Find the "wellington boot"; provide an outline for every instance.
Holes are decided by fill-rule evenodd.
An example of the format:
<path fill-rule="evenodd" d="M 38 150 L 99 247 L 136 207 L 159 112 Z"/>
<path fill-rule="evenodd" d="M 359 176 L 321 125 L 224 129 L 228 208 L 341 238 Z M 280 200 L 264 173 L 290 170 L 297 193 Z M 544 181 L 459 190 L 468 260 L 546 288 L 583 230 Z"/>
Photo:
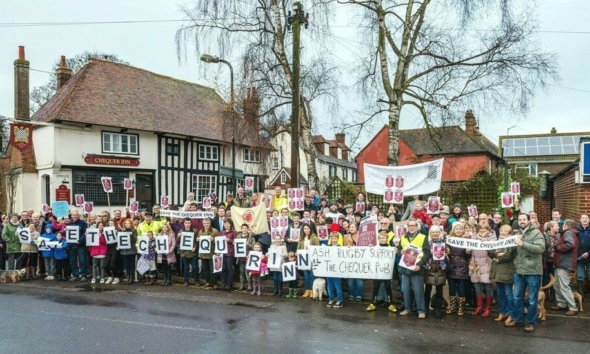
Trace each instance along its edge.
<path fill-rule="evenodd" d="M 483 295 L 476 295 L 476 304 L 477 304 L 475 309 L 471 314 L 475 316 L 479 315 L 482 313 L 483 309 Z"/>
<path fill-rule="evenodd" d="M 486 318 L 490 316 L 491 314 L 491 310 L 493 303 L 493 297 L 491 296 L 487 296 L 485 300 L 485 310 L 482 315 L 482 317 Z"/>
<path fill-rule="evenodd" d="M 458 299 L 458 297 L 454 296 L 450 296 L 449 301 L 449 306 L 447 307 L 446 312 L 447 314 L 451 314 L 457 311 Z"/>
<path fill-rule="evenodd" d="M 458 297 L 457 300 L 457 314 L 458 316 L 462 316 L 464 315 L 464 311 L 465 301 L 466 301 L 464 297 Z"/>

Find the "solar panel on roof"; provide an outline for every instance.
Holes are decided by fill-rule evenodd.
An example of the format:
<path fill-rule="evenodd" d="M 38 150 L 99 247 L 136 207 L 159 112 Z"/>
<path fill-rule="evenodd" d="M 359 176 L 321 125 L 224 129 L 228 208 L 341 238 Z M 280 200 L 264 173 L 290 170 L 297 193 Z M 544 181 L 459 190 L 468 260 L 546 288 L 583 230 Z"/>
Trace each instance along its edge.
<path fill-rule="evenodd" d="M 526 138 L 503 139 L 502 143 L 504 156 L 509 157 L 528 156 L 551 155 L 577 154 L 579 149 L 579 143 L 581 136 L 554 136 L 550 137 Z"/>

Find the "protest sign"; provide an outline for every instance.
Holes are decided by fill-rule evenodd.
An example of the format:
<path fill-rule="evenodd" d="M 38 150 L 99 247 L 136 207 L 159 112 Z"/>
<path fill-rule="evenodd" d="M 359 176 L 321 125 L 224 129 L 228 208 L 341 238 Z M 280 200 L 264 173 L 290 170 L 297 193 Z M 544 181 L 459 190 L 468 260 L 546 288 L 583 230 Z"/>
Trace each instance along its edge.
<path fill-rule="evenodd" d="M 204 254 L 210 254 L 211 252 L 211 236 L 205 235 L 199 237 L 199 253 Z"/>
<path fill-rule="evenodd" d="M 53 215 L 57 218 L 61 218 L 66 217 L 69 213 L 69 206 L 68 202 L 64 201 L 55 201 L 57 202 L 52 202 L 51 205 Z"/>
<path fill-rule="evenodd" d="M 269 269 L 275 269 L 280 268 L 282 259 L 282 253 L 281 255 L 282 250 L 277 248 L 270 248 L 268 252 L 268 258 L 267 265 Z"/>
<path fill-rule="evenodd" d="M 113 191 L 112 178 L 110 177 L 101 177 L 101 182 L 105 193 L 112 193 Z"/>
<path fill-rule="evenodd" d="M 123 185 L 125 190 L 132 190 L 133 188 L 133 182 L 131 178 L 124 178 L 124 182 Z"/>
<path fill-rule="evenodd" d="M 21 244 L 30 244 L 32 240 L 32 237 L 29 229 L 28 227 L 26 228 L 19 228 L 17 231 L 18 236 Z"/>
<path fill-rule="evenodd" d="M 361 220 L 358 230 L 358 237 L 356 245 L 359 246 L 374 246 L 378 244 L 377 236 L 378 232 L 379 223 L 376 217 L 368 217 Z"/>
<path fill-rule="evenodd" d="M 216 236 L 215 239 L 215 252 L 218 254 L 227 254 L 228 252 L 228 246 L 226 236 Z"/>
<path fill-rule="evenodd" d="M 120 250 L 131 249 L 131 233 L 127 232 L 120 232 L 116 235 L 118 236 L 117 241 L 117 246 Z"/>
<path fill-rule="evenodd" d="M 86 240 L 86 245 L 89 246 L 98 246 L 99 244 L 99 231 L 97 228 L 93 227 L 94 228 L 89 228 L 87 229 Z"/>
<path fill-rule="evenodd" d="M 494 241 L 483 241 L 472 239 L 461 238 L 453 237 L 447 237 L 446 241 L 448 245 L 459 248 L 477 250 L 487 250 L 500 249 L 510 247 L 517 247 L 516 243 L 514 242 L 518 235 L 516 235 Z"/>
<path fill-rule="evenodd" d="M 327 226 L 323 225 L 318 225 L 317 228 L 317 235 L 319 240 L 322 241 L 327 241 L 328 239 L 328 230 Z"/>
<path fill-rule="evenodd" d="M 309 252 L 306 250 L 297 250 L 297 268 L 300 270 L 311 270 L 311 265 L 309 256 Z"/>
<path fill-rule="evenodd" d="M 513 196 L 511 192 L 504 192 L 502 193 L 501 194 L 501 200 L 502 208 L 512 208 L 514 205 L 514 200 Z"/>
<path fill-rule="evenodd" d="M 129 205 L 129 211 L 132 213 L 137 213 L 139 210 L 139 202 L 137 201 L 131 201 Z"/>
<path fill-rule="evenodd" d="M 212 204 L 212 201 L 210 197 L 204 197 L 202 200 L 202 207 L 205 209 L 210 209 Z"/>
<path fill-rule="evenodd" d="M 365 202 L 356 202 L 355 207 L 355 211 L 360 213 L 363 214 L 365 213 Z"/>
<path fill-rule="evenodd" d="M 222 271 L 223 269 L 223 254 L 214 254 L 212 260 L 213 258 L 214 270 L 213 268 L 213 273 L 218 273 Z"/>
<path fill-rule="evenodd" d="M 432 215 L 436 215 L 440 213 L 440 197 L 435 196 L 431 196 L 428 198 L 427 207 L 427 214 Z"/>
<path fill-rule="evenodd" d="M 249 191 L 253 191 L 254 189 L 254 177 L 252 176 L 246 176 L 245 179 L 245 190 Z"/>
<path fill-rule="evenodd" d="M 443 242 L 433 242 L 431 246 L 431 250 L 433 258 L 432 259 L 436 261 L 444 260 L 445 256 L 445 243 Z"/>
<path fill-rule="evenodd" d="M 511 185 L 511 193 L 514 195 L 520 195 L 520 183 L 518 182 L 512 182 Z"/>
<path fill-rule="evenodd" d="M 161 195 L 160 198 L 160 205 L 162 208 L 166 208 L 169 207 L 169 197 L 166 195 Z"/>
<path fill-rule="evenodd" d="M 66 242 L 71 243 L 78 243 L 78 242 L 80 235 L 80 230 L 79 226 L 66 226 Z"/>
<path fill-rule="evenodd" d="M 362 279 L 391 279 L 394 269 L 395 249 L 387 247 L 338 247 L 310 246 L 308 252 L 314 276 L 319 277 L 351 278 Z"/>
<path fill-rule="evenodd" d="M 181 233 L 179 249 L 182 250 L 193 251 L 193 248 L 195 248 L 194 242 L 195 236 L 194 238 L 195 234 L 194 232 L 183 232 Z"/>
<path fill-rule="evenodd" d="M 247 239 L 245 238 L 236 238 L 238 239 L 234 239 L 234 256 L 237 258 L 245 258 L 247 255 Z"/>
<path fill-rule="evenodd" d="M 76 207 L 80 207 L 84 205 L 85 199 L 84 194 L 75 194 L 75 203 Z"/>
<path fill-rule="evenodd" d="M 296 280 L 296 262 L 286 262 L 285 264 L 284 262 L 282 269 L 282 273 L 283 281 L 286 282 Z"/>
<path fill-rule="evenodd" d="M 165 254 L 169 253 L 169 249 L 168 236 L 166 235 L 162 235 L 160 236 L 156 236 L 156 252 L 160 254 Z"/>
<path fill-rule="evenodd" d="M 468 215 L 473 217 L 477 219 L 478 217 L 478 213 L 477 209 L 475 205 L 471 205 L 467 207 L 468 211 Z"/>
<path fill-rule="evenodd" d="M 406 248 L 402 250 L 402 255 L 398 266 L 413 270 L 414 270 L 418 262 L 419 262 L 423 255 L 422 249 L 410 244 Z"/>
<path fill-rule="evenodd" d="M 300 237 L 300 232 L 301 232 L 300 228 L 291 228 L 290 231 L 290 236 L 289 238 L 294 242 L 298 242 Z"/>
<path fill-rule="evenodd" d="M 212 219 L 215 216 L 213 212 L 193 211 L 166 210 L 160 209 L 160 215 L 164 217 L 181 218 L 201 219 L 210 218 Z"/>
<path fill-rule="evenodd" d="M 116 234 L 115 227 L 104 227 L 103 232 L 107 244 L 112 244 L 117 243 L 117 239 Z"/>
<path fill-rule="evenodd" d="M 138 253 L 141 254 L 147 254 L 149 251 L 149 240 L 148 236 L 139 236 L 138 239 L 137 245 Z"/>
<path fill-rule="evenodd" d="M 246 270 L 255 271 L 260 271 L 260 267 L 262 262 L 263 255 L 262 252 L 258 251 L 251 251 L 247 259 L 246 266 Z"/>
<path fill-rule="evenodd" d="M 93 202 L 91 201 L 89 202 L 87 201 L 83 203 L 83 210 L 84 214 L 90 214 L 94 211 L 93 206 Z"/>
<path fill-rule="evenodd" d="M 274 195 L 266 194 L 259 194 L 258 197 L 258 205 L 264 205 L 267 212 L 268 211 L 272 211 L 274 207 Z"/>
<path fill-rule="evenodd" d="M 48 204 L 44 203 L 43 203 L 41 208 L 43 215 L 44 215 L 50 212 L 50 209 Z"/>

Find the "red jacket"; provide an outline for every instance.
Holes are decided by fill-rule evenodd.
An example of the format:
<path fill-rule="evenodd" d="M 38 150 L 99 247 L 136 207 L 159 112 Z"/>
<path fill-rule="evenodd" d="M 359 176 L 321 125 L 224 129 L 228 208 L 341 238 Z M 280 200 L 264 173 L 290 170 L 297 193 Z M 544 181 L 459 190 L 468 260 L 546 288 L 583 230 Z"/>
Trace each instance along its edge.
<path fill-rule="evenodd" d="M 90 250 L 90 255 L 91 257 L 100 256 L 106 256 L 107 252 L 107 245 L 106 240 L 103 234 L 99 234 L 99 245 L 97 246 L 89 246 Z"/>
<path fill-rule="evenodd" d="M 252 275 L 260 275 L 261 273 L 262 268 L 263 268 L 262 264 L 261 265 L 259 270 L 251 270 L 250 273 Z M 263 264 L 267 264 L 268 259 L 267 256 L 263 256 L 262 261 Z M 247 265 L 248 259 L 249 257 L 248 256 L 246 263 Z"/>
<path fill-rule="evenodd" d="M 431 220 L 427 213 L 426 209 L 423 209 L 419 211 L 415 210 L 412 214 L 412 218 L 416 219 L 420 219 L 422 220 L 425 225 L 426 223 L 427 228 L 429 228 L 433 225 L 432 224 Z"/>

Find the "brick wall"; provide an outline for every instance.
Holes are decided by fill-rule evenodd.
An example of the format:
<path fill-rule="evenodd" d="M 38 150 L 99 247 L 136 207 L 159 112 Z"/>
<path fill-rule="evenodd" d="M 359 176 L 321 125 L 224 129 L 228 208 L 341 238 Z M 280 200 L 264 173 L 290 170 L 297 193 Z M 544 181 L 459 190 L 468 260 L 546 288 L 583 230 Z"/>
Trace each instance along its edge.
<path fill-rule="evenodd" d="M 551 203 L 550 199 L 543 199 L 539 197 L 538 193 L 534 195 L 534 210 L 537 214 L 537 218 L 538 218 L 540 226 L 542 229 L 545 223 L 551 220 Z"/>
<path fill-rule="evenodd" d="M 560 209 L 563 219 L 572 219 L 578 221 L 581 214 L 590 214 L 590 184 L 575 184 L 575 175 L 578 170 L 577 168 L 557 178 L 554 182 L 554 204 L 556 208 Z"/>

